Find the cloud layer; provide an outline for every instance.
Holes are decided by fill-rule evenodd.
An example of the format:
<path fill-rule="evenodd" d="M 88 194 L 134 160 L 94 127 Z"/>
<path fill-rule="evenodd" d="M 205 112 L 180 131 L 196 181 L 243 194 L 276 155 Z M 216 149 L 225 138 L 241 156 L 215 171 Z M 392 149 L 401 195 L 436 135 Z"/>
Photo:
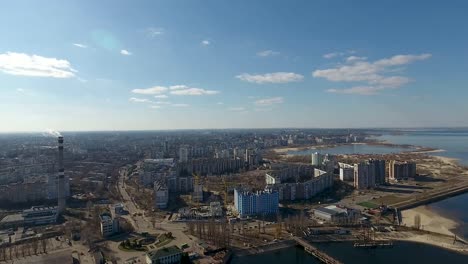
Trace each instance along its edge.
<path fill-rule="evenodd" d="M 336 82 L 359 82 L 365 84 L 354 87 L 343 89 L 330 89 L 326 92 L 348 94 L 356 94 L 369 95 L 378 93 L 380 91 L 391 88 L 398 88 L 412 81 L 408 77 L 395 75 L 391 76 L 387 75 L 395 70 L 392 67 L 406 65 L 418 61 L 429 59 L 432 54 L 422 54 L 420 55 L 398 55 L 388 58 L 381 59 L 373 62 L 367 62 L 365 57 L 361 57 L 351 56 L 346 59 L 347 64 L 340 64 L 336 67 L 322 70 L 316 70 L 311 74 L 316 78 L 323 78 L 329 81 Z"/>
<path fill-rule="evenodd" d="M 266 98 L 254 101 L 257 106 L 269 106 L 275 104 L 280 104 L 284 102 L 283 97 L 273 97 L 271 98 Z"/>
<path fill-rule="evenodd" d="M 262 57 L 266 57 L 275 56 L 280 54 L 281 53 L 276 51 L 270 50 L 266 50 L 258 52 L 257 51 L 257 56 Z"/>
<path fill-rule="evenodd" d="M 137 94 L 154 95 L 155 98 L 165 98 L 169 97 L 164 93 L 167 93 L 180 96 L 185 95 L 190 96 L 211 95 L 218 94 L 220 91 L 213 90 L 209 90 L 200 88 L 190 87 L 186 85 L 173 85 L 168 87 L 162 86 L 156 86 L 144 89 L 133 89 L 132 92 Z"/>
<path fill-rule="evenodd" d="M 8 52 L 6 53 L 0 54 L 0 71 L 13 75 L 28 76 L 41 77 L 64 78 L 69 78 L 74 77 L 77 71 L 72 68 L 69 61 L 60 59 L 43 57 L 36 55 L 30 55 L 23 53 Z"/>
<path fill-rule="evenodd" d="M 87 48 L 88 46 L 84 44 L 77 43 L 73 43 L 74 46 L 81 48 Z"/>
<path fill-rule="evenodd" d="M 127 50 L 123 49 L 119 52 L 123 55 L 127 55 L 125 56 L 132 55 L 132 53 Z"/>
<path fill-rule="evenodd" d="M 261 84 L 268 83 L 282 83 L 297 82 L 302 81 L 304 77 L 302 75 L 290 72 L 277 72 L 275 73 L 270 73 L 255 75 L 244 73 L 236 76 L 236 78 L 240 79 L 240 80 L 248 82 Z"/>

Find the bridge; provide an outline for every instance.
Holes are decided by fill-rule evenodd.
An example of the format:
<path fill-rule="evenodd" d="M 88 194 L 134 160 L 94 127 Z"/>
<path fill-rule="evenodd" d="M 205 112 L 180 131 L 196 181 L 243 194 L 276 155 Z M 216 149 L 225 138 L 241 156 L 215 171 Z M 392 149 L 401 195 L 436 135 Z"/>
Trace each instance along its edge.
<path fill-rule="evenodd" d="M 340 262 L 324 252 L 320 251 L 320 250 L 309 243 L 309 242 L 302 238 L 298 237 L 296 237 L 292 238 L 296 241 L 296 243 L 303 247 L 304 247 L 305 251 L 312 255 L 316 258 L 323 263 L 330 264 L 342 264 L 342 262 Z"/>

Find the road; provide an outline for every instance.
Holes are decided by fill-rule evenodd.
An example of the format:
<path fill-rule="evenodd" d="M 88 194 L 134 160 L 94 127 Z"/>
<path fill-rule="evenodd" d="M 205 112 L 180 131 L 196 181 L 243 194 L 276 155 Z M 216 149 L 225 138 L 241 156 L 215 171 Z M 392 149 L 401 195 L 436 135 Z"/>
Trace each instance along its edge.
<path fill-rule="evenodd" d="M 122 168 L 120 171 L 120 177 L 118 181 L 118 188 L 120 193 L 122 197 L 122 203 L 126 209 L 130 214 L 123 216 L 130 221 L 134 228 L 136 232 L 140 233 L 144 232 L 153 233 L 156 231 L 165 232 L 171 232 L 175 239 L 167 246 L 175 245 L 179 246 L 186 243 L 188 244 L 192 243 L 197 240 L 195 237 L 189 236 L 184 233 L 187 228 L 186 223 L 180 223 L 172 222 L 164 220 L 156 223 L 156 228 L 154 228 L 150 220 L 145 215 L 145 211 L 139 208 L 127 191 L 125 181 L 128 177 L 126 169 Z"/>

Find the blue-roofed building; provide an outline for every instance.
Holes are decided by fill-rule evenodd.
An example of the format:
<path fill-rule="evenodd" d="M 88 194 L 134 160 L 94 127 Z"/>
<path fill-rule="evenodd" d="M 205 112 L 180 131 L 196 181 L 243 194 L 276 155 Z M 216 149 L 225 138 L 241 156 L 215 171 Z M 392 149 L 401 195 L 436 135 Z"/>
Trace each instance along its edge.
<path fill-rule="evenodd" d="M 234 189 L 234 201 L 235 207 L 240 217 L 262 214 L 275 214 L 278 212 L 279 204 L 279 196 L 278 192 L 270 189 L 266 189 L 265 191 L 261 191 L 253 193 L 238 189 Z"/>

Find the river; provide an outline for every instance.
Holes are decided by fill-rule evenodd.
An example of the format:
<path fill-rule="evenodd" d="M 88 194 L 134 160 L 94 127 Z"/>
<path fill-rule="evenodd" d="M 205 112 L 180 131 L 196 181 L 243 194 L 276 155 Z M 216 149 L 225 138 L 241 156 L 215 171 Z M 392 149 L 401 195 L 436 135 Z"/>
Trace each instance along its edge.
<path fill-rule="evenodd" d="M 360 263 L 422 263 L 426 264 L 439 263 L 468 263 L 468 256 L 433 246 L 409 242 L 397 242 L 392 249 L 376 249 L 372 250 L 354 249 L 350 243 L 333 243 L 317 245 L 325 252 L 347 264 Z M 442 129 L 431 130 L 403 131 L 403 134 L 386 133 L 376 138 L 395 144 L 405 144 L 445 150 L 444 151 L 431 154 L 459 159 L 460 164 L 468 165 L 468 130 Z M 464 194 L 428 205 L 430 209 L 434 210 L 457 221 L 459 225 L 456 232 L 468 238 L 468 194 Z M 288 248 L 279 251 L 233 259 L 233 263 L 267 263 L 271 264 L 280 263 L 321 263 L 299 248 Z M 299 155 L 306 155 L 314 152 L 334 154 L 387 154 L 405 151 L 409 149 L 396 146 L 384 146 L 360 144 L 353 144 L 324 149 L 312 149 L 288 152 L 288 154 Z"/>
<path fill-rule="evenodd" d="M 440 248 L 428 245 L 410 242 L 396 242 L 392 248 L 369 249 L 355 249 L 351 243 L 334 243 L 316 244 L 316 246 L 325 252 L 344 263 L 349 264 L 377 263 L 381 264 L 408 263 L 413 263 L 436 264 L 445 262 L 450 264 L 467 263 L 468 256 L 463 254 L 457 253 Z M 321 263 L 301 248 L 297 247 L 292 247 L 263 254 L 234 258 L 230 263 L 237 264 L 251 264 L 266 263 L 270 264 L 277 263 L 295 263 L 299 264 L 306 263 Z"/>

